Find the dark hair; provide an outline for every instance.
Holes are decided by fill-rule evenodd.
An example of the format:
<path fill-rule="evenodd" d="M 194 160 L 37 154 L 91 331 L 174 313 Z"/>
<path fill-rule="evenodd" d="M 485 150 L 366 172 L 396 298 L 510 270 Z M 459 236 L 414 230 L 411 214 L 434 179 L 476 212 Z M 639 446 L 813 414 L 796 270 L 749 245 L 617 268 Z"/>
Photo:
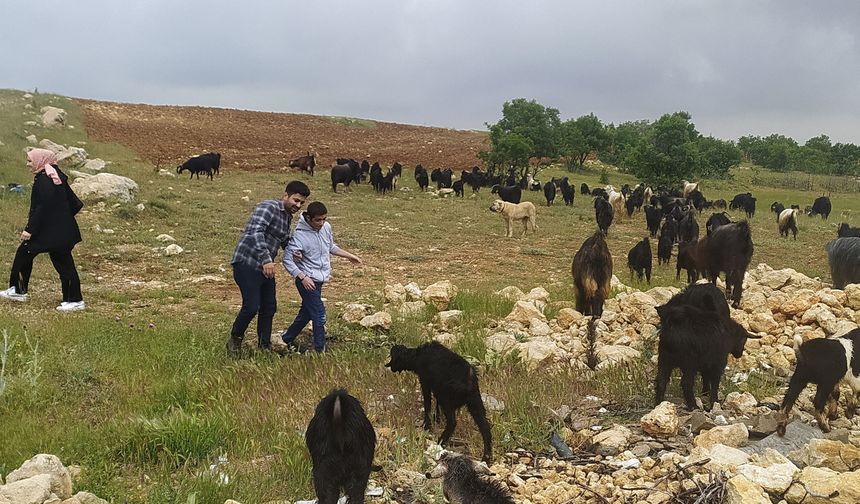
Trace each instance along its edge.
<path fill-rule="evenodd" d="M 310 190 L 304 182 L 295 180 L 291 181 L 286 185 L 285 192 L 289 195 L 297 193 L 307 198 L 310 194 Z"/>
<path fill-rule="evenodd" d="M 305 214 L 308 219 L 312 219 L 319 216 L 327 214 L 327 208 L 323 203 L 318 201 L 314 201 L 308 205 Z"/>

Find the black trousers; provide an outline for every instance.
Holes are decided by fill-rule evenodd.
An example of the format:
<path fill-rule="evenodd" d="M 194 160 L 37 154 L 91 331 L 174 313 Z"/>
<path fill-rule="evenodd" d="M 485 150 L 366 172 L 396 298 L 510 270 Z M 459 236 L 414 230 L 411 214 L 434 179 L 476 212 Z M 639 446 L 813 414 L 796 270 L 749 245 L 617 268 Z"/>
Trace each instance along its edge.
<path fill-rule="evenodd" d="M 277 309 L 275 278 L 266 278 L 260 268 L 255 268 L 242 263 L 235 263 L 233 267 L 234 279 L 240 290 L 242 297 L 242 306 L 234 322 L 231 332 L 233 338 L 242 339 L 246 330 L 253 318 L 257 315 L 257 327 L 258 347 L 263 348 L 271 348 L 271 335 L 274 315 Z"/>
<path fill-rule="evenodd" d="M 82 296 L 79 276 L 76 268 L 71 249 L 53 250 L 48 251 L 52 264 L 60 277 L 62 293 L 62 301 L 67 302 L 82 301 Z M 34 261 L 39 252 L 33 253 L 29 250 L 27 242 L 22 242 L 19 246 L 14 257 L 10 277 L 9 286 L 14 288 L 17 293 L 25 295 L 28 291 L 28 287 Z"/>

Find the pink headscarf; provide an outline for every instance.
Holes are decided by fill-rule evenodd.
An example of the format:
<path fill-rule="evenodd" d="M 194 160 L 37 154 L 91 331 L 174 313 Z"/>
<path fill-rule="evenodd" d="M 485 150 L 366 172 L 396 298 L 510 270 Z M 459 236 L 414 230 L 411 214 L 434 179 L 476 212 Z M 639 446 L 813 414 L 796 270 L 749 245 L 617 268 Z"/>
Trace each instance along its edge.
<path fill-rule="evenodd" d="M 30 150 L 27 154 L 30 169 L 36 174 L 44 170 L 45 174 L 49 176 L 55 185 L 61 185 L 62 181 L 57 172 L 51 165 L 57 163 L 57 158 L 55 153 L 46 149 L 37 148 Z"/>

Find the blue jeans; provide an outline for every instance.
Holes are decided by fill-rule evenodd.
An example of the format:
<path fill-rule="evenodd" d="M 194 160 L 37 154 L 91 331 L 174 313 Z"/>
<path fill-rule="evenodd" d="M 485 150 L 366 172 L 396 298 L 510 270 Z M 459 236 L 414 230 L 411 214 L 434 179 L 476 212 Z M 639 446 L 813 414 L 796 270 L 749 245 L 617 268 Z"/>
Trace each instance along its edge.
<path fill-rule="evenodd" d="M 291 344 L 301 331 L 305 327 L 309 321 L 313 321 L 313 329 L 314 349 L 318 352 L 324 351 L 325 347 L 325 328 L 326 316 L 325 307 L 321 298 L 321 293 L 323 282 L 319 282 L 315 281 L 315 288 L 309 291 L 303 286 L 301 281 L 296 279 L 295 283 L 299 294 L 302 300 L 302 305 L 295 319 L 288 329 L 282 334 L 282 338 L 285 343 Z"/>
<path fill-rule="evenodd" d="M 231 332 L 233 338 L 242 339 L 247 328 L 253 318 L 257 315 L 257 327 L 258 347 L 263 348 L 270 348 L 271 344 L 272 321 L 277 309 L 275 278 L 266 278 L 263 274 L 261 268 L 257 268 L 241 263 L 232 264 L 234 280 L 239 287 L 242 297 L 242 306 L 234 322 Z"/>

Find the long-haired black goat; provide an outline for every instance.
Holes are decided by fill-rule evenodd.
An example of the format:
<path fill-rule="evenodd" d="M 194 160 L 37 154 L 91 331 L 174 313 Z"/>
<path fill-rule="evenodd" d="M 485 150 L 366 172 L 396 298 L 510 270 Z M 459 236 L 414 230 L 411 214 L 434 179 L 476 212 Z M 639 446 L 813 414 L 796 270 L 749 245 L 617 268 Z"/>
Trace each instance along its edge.
<path fill-rule="evenodd" d="M 444 496 L 450 504 L 513 504 L 514 502 L 507 487 L 497 481 L 484 476 L 488 472 L 481 466 L 479 466 L 482 470 L 480 475 L 475 465 L 468 457 L 450 452 L 445 452 L 435 468 L 425 476 L 432 478 L 444 477 L 442 486 Z"/>
<path fill-rule="evenodd" d="M 837 289 L 844 289 L 845 285 L 853 283 L 860 283 L 860 238 L 856 237 L 847 237 L 843 238 L 838 238 L 828 243 L 826 247 L 833 285 Z"/>

